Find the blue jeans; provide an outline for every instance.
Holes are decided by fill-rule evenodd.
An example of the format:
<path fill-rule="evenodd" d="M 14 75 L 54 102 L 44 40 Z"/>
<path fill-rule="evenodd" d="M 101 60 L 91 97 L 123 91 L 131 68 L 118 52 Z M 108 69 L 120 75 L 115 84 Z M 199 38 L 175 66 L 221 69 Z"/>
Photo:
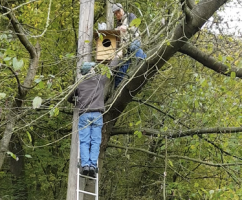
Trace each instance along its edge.
<path fill-rule="evenodd" d="M 131 62 L 131 59 L 127 60 L 119 69 L 119 72 L 116 74 L 115 79 L 115 88 L 117 87 L 122 80 L 128 69 Z M 145 59 L 147 56 L 140 47 L 140 42 L 139 40 L 135 40 L 135 41 L 131 43 L 130 48 L 131 53 L 135 51 L 136 51 L 135 56 L 136 58 L 141 59 Z"/>
<path fill-rule="evenodd" d="M 129 49 L 130 49 L 131 52 L 135 52 L 133 51 L 140 49 L 141 44 L 140 40 L 134 40 L 130 45 Z"/>
<path fill-rule="evenodd" d="M 80 114 L 78 126 L 79 134 L 80 146 L 81 166 L 83 167 L 87 165 L 88 166 L 92 166 L 97 167 L 97 162 L 99 154 L 100 147 L 101 141 L 101 137 L 103 122 L 103 118 L 102 113 L 98 112 L 89 112 L 81 115 Z"/>

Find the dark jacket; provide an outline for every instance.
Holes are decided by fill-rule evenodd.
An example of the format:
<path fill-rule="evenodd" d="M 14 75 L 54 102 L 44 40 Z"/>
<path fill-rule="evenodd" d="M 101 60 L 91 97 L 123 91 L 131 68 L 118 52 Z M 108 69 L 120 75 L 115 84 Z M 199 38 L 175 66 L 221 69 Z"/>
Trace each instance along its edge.
<path fill-rule="evenodd" d="M 79 115 L 86 112 L 102 112 L 102 114 L 105 110 L 104 103 L 104 88 L 107 78 L 105 75 L 101 75 L 97 74 L 98 75 L 90 75 L 86 77 L 86 79 L 81 82 L 77 87 L 69 96 L 67 100 L 71 103 L 75 104 L 75 108 L 79 108 Z"/>

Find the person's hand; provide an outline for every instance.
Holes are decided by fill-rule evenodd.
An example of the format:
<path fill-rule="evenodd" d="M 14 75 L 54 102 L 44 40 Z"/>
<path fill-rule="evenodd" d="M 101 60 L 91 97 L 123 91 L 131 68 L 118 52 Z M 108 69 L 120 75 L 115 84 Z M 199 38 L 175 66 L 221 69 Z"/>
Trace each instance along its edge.
<path fill-rule="evenodd" d="M 118 59 L 119 58 L 122 58 L 123 56 L 123 51 L 121 49 L 117 54 Z"/>
<path fill-rule="evenodd" d="M 123 25 L 122 25 L 118 27 L 120 31 L 126 32 L 127 30 L 127 26 Z"/>

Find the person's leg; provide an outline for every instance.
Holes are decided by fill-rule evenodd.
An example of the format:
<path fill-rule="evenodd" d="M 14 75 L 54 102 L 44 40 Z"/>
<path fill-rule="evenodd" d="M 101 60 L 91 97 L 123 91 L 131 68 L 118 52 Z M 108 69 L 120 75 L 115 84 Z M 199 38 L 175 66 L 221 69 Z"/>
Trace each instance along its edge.
<path fill-rule="evenodd" d="M 140 49 L 141 44 L 140 40 L 134 40 L 130 45 L 129 49 L 130 49 L 131 52 L 133 52 L 137 50 L 138 49 Z"/>
<path fill-rule="evenodd" d="M 82 167 L 91 165 L 90 164 L 89 159 L 89 153 L 91 137 L 90 138 L 91 129 L 90 120 L 89 122 L 90 113 L 83 113 L 79 118 L 78 129 L 79 133 L 80 147 L 81 165 Z"/>
<path fill-rule="evenodd" d="M 128 69 L 131 62 L 130 58 L 129 60 L 128 60 L 121 66 L 119 70 L 120 72 L 116 74 L 115 79 L 115 88 L 117 87 L 122 80 Z"/>
<path fill-rule="evenodd" d="M 147 56 L 140 47 L 135 53 L 135 57 L 141 59 L 145 59 Z"/>
<path fill-rule="evenodd" d="M 102 113 L 98 112 L 92 112 L 93 120 L 93 122 L 91 126 L 91 139 L 90 156 L 90 166 L 97 167 L 97 162 L 99 155 L 100 146 L 101 142 L 102 129 L 103 123 L 103 118 Z"/>

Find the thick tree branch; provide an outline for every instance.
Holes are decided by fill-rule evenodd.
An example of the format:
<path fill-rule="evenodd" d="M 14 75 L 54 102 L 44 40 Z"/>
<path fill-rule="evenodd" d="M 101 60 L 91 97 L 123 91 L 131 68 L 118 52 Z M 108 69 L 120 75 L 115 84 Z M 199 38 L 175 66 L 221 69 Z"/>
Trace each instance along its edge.
<path fill-rule="evenodd" d="M 130 69 L 129 76 L 127 76 L 131 78 L 122 81 L 120 85 L 117 89 L 115 93 L 106 103 L 109 107 L 107 111 L 109 116 L 105 115 L 105 121 L 110 121 L 110 119 L 114 123 L 117 118 L 122 112 L 130 101 L 132 101 L 133 96 L 137 94 L 146 83 L 148 79 L 156 74 L 157 70 L 161 68 L 166 62 L 168 60 L 185 44 L 188 39 L 192 37 L 213 14 L 216 10 L 226 2 L 226 0 L 214 0 L 210 1 L 204 0 L 198 3 L 191 11 L 194 15 L 191 21 L 185 23 L 183 19 L 176 27 L 168 36 L 168 40 L 170 41 L 169 45 L 166 43 L 159 44 L 156 48 L 149 53 L 147 60 L 134 68 Z"/>
<path fill-rule="evenodd" d="M 19 79 L 16 72 L 10 67 L 7 67 L 13 74 L 15 77 L 18 85 L 18 89 L 19 95 L 20 97 L 22 95 L 21 86 Z M 0 65 L 1 67 L 1 63 Z"/>
<path fill-rule="evenodd" d="M 123 134 L 128 134 L 133 135 L 134 133 L 137 129 L 123 128 L 115 128 L 111 131 L 113 132 L 109 135 L 111 136 Z M 216 148 L 222 153 L 227 154 L 225 155 L 231 156 L 237 159 L 242 160 L 242 158 L 239 157 L 231 154 L 223 149 L 213 142 L 209 140 L 208 139 L 203 137 L 202 135 L 196 134 L 198 137 L 204 140 L 215 147 Z M 148 128 L 140 128 L 142 129 L 138 129 L 143 132 L 144 135 L 148 135 L 157 136 L 160 134 L 161 135 L 163 134 L 158 131 L 159 130 Z M 172 120 L 176 120 L 176 118 L 166 113 L 152 105 L 141 100 L 134 100 L 132 101 L 140 102 L 145 105 L 150 107 L 154 109 L 168 117 L 172 119 Z M 186 125 L 179 121 L 176 123 L 178 123 L 186 128 L 191 130 L 189 126 Z M 185 135 L 183 136 L 179 136 L 181 137 L 192 136 L 190 135 Z M 172 138 L 174 137 L 170 136 L 168 136 Z M 202 134 L 204 134 L 203 132 Z M 162 138 L 163 140 L 163 137 Z"/>
<path fill-rule="evenodd" d="M 161 132 L 155 129 L 147 128 L 140 128 L 139 131 L 143 132 L 144 135 L 152 135 L 157 136 L 159 135 L 163 137 L 168 136 L 170 137 L 168 138 L 178 138 L 190 136 L 206 134 L 223 134 L 238 133 L 242 132 L 242 127 L 214 127 L 214 128 L 194 129 L 187 130 L 183 131 L 171 131 Z M 124 128 L 113 128 L 111 135 L 111 136 L 123 134 L 134 134 L 134 132 L 138 129 Z"/>
<path fill-rule="evenodd" d="M 0 142 L 0 168 L 1 170 L 4 160 L 6 151 L 8 151 L 8 148 L 9 144 L 17 118 L 14 116 L 20 113 L 19 112 L 18 108 L 22 106 L 22 103 L 27 94 L 29 90 L 29 89 L 26 88 L 30 88 L 32 84 L 38 68 L 38 64 L 40 55 L 40 47 L 38 43 L 37 42 L 36 48 L 32 45 L 25 35 L 19 23 L 12 13 L 8 13 L 7 16 L 11 22 L 12 25 L 20 41 L 29 53 L 30 57 L 29 66 L 27 74 L 24 81 L 23 86 L 21 90 L 21 93 L 16 96 L 12 106 L 13 109 L 8 113 L 6 118 L 7 120 L 7 124 L 3 134 L 3 136 Z M 7 1 L 3 0 L 3 3 L 7 4 Z"/>
<path fill-rule="evenodd" d="M 213 163 L 208 161 L 204 161 L 192 158 L 185 156 L 174 155 L 170 155 L 169 157 L 168 155 L 168 159 L 180 159 L 192 161 L 198 163 L 199 163 L 210 166 L 217 167 L 234 166 L 238 165 L 242 165 L 242 163 L 239 162 L 235 163 Z M 156 154 L 158 153 L 154 153 L 144 149 L 131 147 L 126 147 L 113 144 L 108 144 L 108 147 L 112 147 L 117 148 L 128 150 L 135 151 L 139 151 L 152 155 L 156 157 L 163 158 L 164 160 L 165 156 L 161 155 Z"/>
<path fill-rule="evenodd" d="M 181 53 L 186 54 L 202 64 L 208 68 L 213 70 L 218 73 L 220 73 L 224 75 L 229 76 L 231 75 L 231 72 L 235 72 L 236 73 L 236 77 L 242 78 L 242 70 L 241 68 L 231 67 L 231 68 L 225 64 L 222 63 L 217 60 L 211 56 L 203 52 L 191 44 L 187 43 L 179 50 Z"/>
<path fill-rule="evenodd" d="M 7 14 L 7 16 L 9 19 L 14 29 L 16 34 L 20 41 L 24 46 L 29 53 L 31 58 L 32 59 L 37 56 L 36 53 L 34 46 L 30 43 L 25 34 L 20 24 L 13 14 L 11 13 L 13 12 L 11 12 Z M 2 9 L 6 12 L 8 11 L 6 9 Z M 4 1 L 5 3 L 7 2 L 5 1 Z"/>

